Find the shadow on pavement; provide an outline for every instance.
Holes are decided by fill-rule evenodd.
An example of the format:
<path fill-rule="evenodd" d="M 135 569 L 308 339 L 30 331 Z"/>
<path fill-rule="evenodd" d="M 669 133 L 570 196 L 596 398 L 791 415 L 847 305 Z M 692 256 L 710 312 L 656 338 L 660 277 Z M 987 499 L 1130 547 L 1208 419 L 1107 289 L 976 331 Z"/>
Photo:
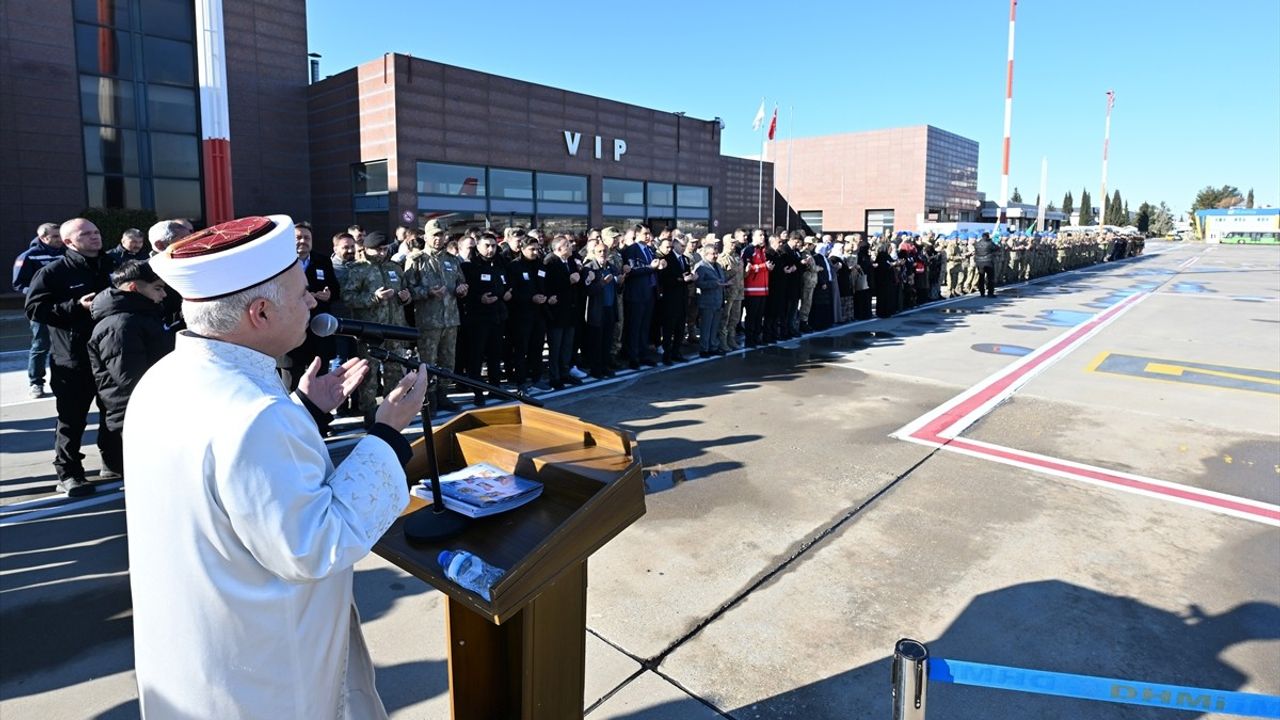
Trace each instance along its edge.
<path fill-rule="evenodd" d="M 1126 597 L 1119 597 L 1065 582 L 1050 580 L 1017 585 L 975 597 L 941 637 L 925 640 L 932 657 L 1032 669 L 1223 690 L 1238 690 L 1251 679 L 1222 658 L 1224 651 L 1242 642 L 1280 639 L 1280 606 L 1264 602 L 1248 602 L 1214 615 L 1192 604 L 1182 613 L 1169 612 Z M 863 718 L 875 720 L 892 717 L 890 690 L 891 654 L 834 676 L 724 713 L 733 718 L 795 717 L 810 720 Z M 1169 720 L 1170 710 L 935 683 L 929 685 L 928 714 L 950 720 L 1013 718 L 1118 720 L 1135 718 Z M 620 720 L 663 720 L 706 713 L 703 703 L 690 698 L 616 717 Z M 1179 712 L 1177 718 L 1205 717 L 1201 713 Z"/>

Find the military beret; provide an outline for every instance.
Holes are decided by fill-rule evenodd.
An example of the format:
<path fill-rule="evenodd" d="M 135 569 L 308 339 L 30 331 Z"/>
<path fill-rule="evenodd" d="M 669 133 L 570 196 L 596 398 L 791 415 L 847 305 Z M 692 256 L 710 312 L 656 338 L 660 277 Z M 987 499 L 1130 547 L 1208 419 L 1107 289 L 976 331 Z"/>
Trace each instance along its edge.
<path fill-rule="evenodd" d="M 364 248 L 378 248 L 388 244 L 388 238 L 380 232 L 370 232 L 363 237 L 361 243 Z"/>

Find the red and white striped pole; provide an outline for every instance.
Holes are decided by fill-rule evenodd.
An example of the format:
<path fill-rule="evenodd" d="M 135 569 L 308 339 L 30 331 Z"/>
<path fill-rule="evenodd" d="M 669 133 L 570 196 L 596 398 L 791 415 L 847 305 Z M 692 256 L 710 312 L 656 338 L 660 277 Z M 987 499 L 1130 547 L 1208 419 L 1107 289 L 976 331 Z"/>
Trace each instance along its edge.
<path fill-rule="evenodd" d="M 1006 91 L 1004 118 L 1003 151 L 1003 157 L 1000 196 L 1000 205 L 997 222 L 998 226 L 1006 222 L 1008 199 L 1011 123 L 1012 101 L 1012 90 L 1014 63 L 1014 43 L 1017 0 L 1010 0 L 1008 48 Z"/>
<path fill-rule="evenodd" d="M 1104 134 L 1104 143 L 1102 161 L 1100 213 L 1098 221 L 1100 227 L 1105 224 L 1107 199 L 1107 170 L 1111 111 L 1114 105 L 1115 95 L 1114 90 L 1108 90 L 1106 94 L 1107 98 L 1107 107 Z"/>
<path fill-rule="evenodd" d="M 211 225 L 234 219 L 230 153 L 225 51 L 222 0 L 196 0 L 197 49 L 201 115 L 201 130 L 204 176 L 205 224 Z"/>

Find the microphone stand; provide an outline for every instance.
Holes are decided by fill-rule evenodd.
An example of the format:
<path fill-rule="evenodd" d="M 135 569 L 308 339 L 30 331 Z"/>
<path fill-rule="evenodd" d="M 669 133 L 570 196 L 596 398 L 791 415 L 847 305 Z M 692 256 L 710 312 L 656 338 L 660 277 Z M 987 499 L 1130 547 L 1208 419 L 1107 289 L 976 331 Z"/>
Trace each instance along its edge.
<path fill-rule="evenodd" d="M 423 419 L 425 445 L 431 480 L 432 504 L 407 516 L 403 527 L 406 539 L 419 542 L 438 540 L 456 535 L 465 528 L 469 518 L 446 508 L 442 498 L 439 467 L 434 443 L 433 428 L 429 413 Z M 463 386 L 541 408 L 544 403 L 523 392 L 511 392 L 487 383 L 469 378 L 433 365 L 427 365 L 428 386 L 437 378 L 447 378 Z M 403 357 L 380 345 L 373 342 L 366 336 L 368 356 L 384 362 L 395 362 L 411 370 L 417 370 L 421 364 L 415 356 Z"/>

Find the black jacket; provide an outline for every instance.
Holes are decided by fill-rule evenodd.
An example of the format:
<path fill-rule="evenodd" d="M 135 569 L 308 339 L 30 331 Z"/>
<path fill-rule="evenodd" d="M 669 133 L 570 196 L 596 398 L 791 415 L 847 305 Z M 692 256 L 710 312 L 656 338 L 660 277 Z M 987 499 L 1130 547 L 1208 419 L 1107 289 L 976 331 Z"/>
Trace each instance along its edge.
<path fill-rule="evenodd" d="M 572 273 L 579 271 L 576 259 L 572 258 L 566 262 L 556 255 L 552 254 L 547 256 L 544 267 L 547 275 L 546 288 L 548 299 L 552 296 L 556 297 L 556 303 L 545 305 L 548 324 L 551 327 L 573 327 L 583 316 L 581 300 L 581 281 L 585 279 L 585 273 L 579 273 L 579 284 L 572 283 L 570 277 Z"/>
<path fill-rule="evenodd" d="M 507 311 L 503 295 L 510 289 L 505 274 L 505 270 L 496 258 L 487 260 L 477 253 L 472 260 L 463 264 L 462 268 L 468 287 L 468 291 L 463 304 L 466 310 L 464 317 L 468 322 L 483 323 L 505 320 Z M 490 293 L 497 298 L 496 302 L 485 304 L 481 300 L 486 293 Z"/>
<path fill-rule="evenodd" d="M 98 294 L 93 303 L 92 316 L 96 323 L 87 344 L 88 354 L 99 396 L 104 404 L 108 427 L 117 430 L 122 427 L 126 406 L 136 384 L 151 366 L 174 348 L 175 335 L 165 330 L 163 306 L 137 293 L 110 288 Z"/>
<path fill-rule="evenodd" d="M 657 271 L 660 294 L 666 301 L 681 303 L 686 302 L 688 297 L 688 282 L 683 278 L 689 270 L 685 264 L 685 260 L 677 253 L 673 251 L 666 255 L 657 255 L 658 258 L 666 261 L 666 266 Z"/>
<path fill-rule="evenodd" d="M 21 293 L 26 294 L 36 273 L 46 265 L 63 256 L 66 249 L 62 246 L 52 247 L 42 242 L 37 238 L 33 238 L 25 251 L 18 255 L 13 266 L 12 283 L 14 289 Z"/>
<path fill-rule="evenodd" d="M 29 319 L 48 325 L 51 329 L 51 356 L 56 363 L 63 366 L 89 368 L 86 346 L 94 324 L 90 311 L 80 306 L 78 300 L 86 294 L 99 292 L 109 287 L 109 276 L 114 267 L 111 256 L 101 254 L 95 258 L 87 258 L 69 247 L 63 256 L 42 268 L 33 279 L 25 302 L 25 313 Z"/>
<path fill-rule="evenodd" d="M 994 266 L 1000 251 L 997 245 L 990 238 L 982 238 L 976 243 L 975 250 L 975 264 L 980 267 L 990 267 Z"/>
<path fill-rule="evenodd" d="M 522 257 L 507 264 L 507 277 L 512 293 L 512 298 L 508 305 L 508 311 L 513 319 L 523 321 L 544 318 L 543 309 L 546 304 L 535 304 L 532 299 L 534 295 L 546 295 L 546 270 L 541 259 L 528 260 Z"/>

